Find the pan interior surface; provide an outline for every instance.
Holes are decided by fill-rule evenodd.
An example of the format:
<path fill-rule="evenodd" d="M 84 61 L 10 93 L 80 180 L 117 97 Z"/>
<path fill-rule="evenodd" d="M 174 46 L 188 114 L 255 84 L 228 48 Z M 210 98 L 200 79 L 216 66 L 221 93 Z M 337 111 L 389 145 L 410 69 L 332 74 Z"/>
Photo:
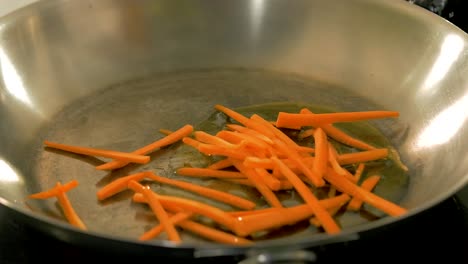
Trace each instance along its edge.
<path fill-rule="evenodd" d="M 297 111 L 302 107 L 309 106 L 314 111 L 358 111 L 378 109 L 379 106 L 341 89 L 311 80 L 297 75 L 259 70 L 231 69 L 206 69 L 208 70 L 172 72 L 120 84 L 104 89 L 70 104 L 61 111 L 42 129 L 32 158 L 31 177 L 26 184 L 30 193 L 48 189 L 58 181 L 64 183 L 76 178 L 81 184 L 68 195 L 90 231 L 128 239 L 134 239 L 157 224 L 154 215 L 145 205 L 131 203 L 132 191 L 126 191 L 101 202 L 97 201 L 96 192 L 106 184 L 122 176 L 148 170 L 165 177 L 183 180 L 230 192 L 256 202 L 259 208 L 268 207 L 258 192 L 251 188 L 216 180 L 202 180 L 176 175 L 175 170 L 183 166 L 203 167 L 209 163 L 209 158 L 203 155 L 196 155 L 190 147 L 179 144 L 156 151 L 151 156 L 152 161 L 144 165 L 132 164 L 112 172 L 95 170 L 96 166 L 108 160 L 71 154 L 43 147 L 42 141 L 47 140 L 74 145 L 131 152 L 163 136 L 157 131 L 162 128 L 174 130 L 191 123 L 195 128 L 214 134 L 226 121 L 218 114 L 213 114 L 215 104 L 221 104 L 239 109 L 243 113 L 258 113 L 266 118 L 273 118 L 276 111 Z M 385 176 L 376 192 L 398 204 L 406 192 L 409 180 L 407 173 Z M 286 237 L 306 238 L 321 231 L 304 223 L 300 223 L 259 237 L 258 241 Z M 339 217 L 339 223 L 344 229 L 366 224 L 385 215 L 368 207 L 367 214 L 346 213 Z M 152 189 L 157 193 L 184 197 L 207 202 L 225 210 L 235 210 L 235 208 L 167 185 L 152 184 Z M 390 138 L 400 138 L 406 128 L 394 120 L 383 120 L 372 124 L 386 133 L 380 136 L 390 140 L 382 144 L 399 144 L 399 142 L 391 142 Z M 30 208 L 40 214 L 44 214 L 57 219 L 63 219 L 54 202 L 30 201 L 26 202 Z M 301 201 L 297 194 L 286 191 L 278 195 L 285 204 L 294 205 Z M 182 241 L 189 243 L 207 242 L 185 232 Z M 381 135 L 368 124 L 360 129 L 377 138 Z M 165 235 L 159 237 L 164 240 Z"/>

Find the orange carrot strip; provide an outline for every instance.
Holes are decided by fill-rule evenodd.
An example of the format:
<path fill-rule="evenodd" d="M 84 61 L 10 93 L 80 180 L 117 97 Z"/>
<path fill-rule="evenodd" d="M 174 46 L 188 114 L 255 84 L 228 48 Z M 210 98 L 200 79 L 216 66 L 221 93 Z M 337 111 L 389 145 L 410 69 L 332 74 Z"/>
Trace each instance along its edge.
<path fill-rule="evenodd" d="M 333 185 L 339 190 L 352 196 L 362 200 L 367 203 L 391 216 L 400 216 L 406 213 L 407 209 L 401 207 L 381 197 L 362 188 L 342 177 L 332 170 L 328 170 L 327 174 L 325 175 L 325 179 Z"/>
<path fill-rule="evenodd" d="M 331 234 L 335 234 L 340 232 L 340 228 L 330 214 L 320 205 L 318 200 L 311 190 L 307 187 L 301 179 L 279 159 L 272 157 L 273 160 L 279 168 L 284 176 L 291 182 L 297 191 L 304 200 L 312 209 L 327 233 Z"/>
<path fill-rule="evenodd" d="M 313 217 L 309 219 L 310 224 L 315 225 L 313 226 L 320 227 L 321 225 L 321 224 L 317 217 Z M 341 206 L 336 206 L 338 207 L 335 207 L 327 209 L 327 210 L 331 216 L 334 216 L 341 208 Z"/>
<path fill-rule="evenodd" d="M 184 137 L 183 139 L 182 137 L 182 142 L 192 147 L 197 148 L 198 148 L 199 145 L 202 144 L 202 143 L 192 138 L 188 137 Z"/>
<path fill-rule="evenodd" d="M 274 168 L 274 164 L 270 158 L 261 158 L 250 156 L 244 159 L 243 163 L 246 167 L 255 168 L 273 169 Z"/>
<path fill-rule="evenodd" d="M 337 156 L 337 159 L 340 165 L 344 165 L 363 162 L 371 161 L 386 158 L 388 155 L 388 149 L 384 148 L 381 148 L 377 149 L 358 152 L 342 154 Z"/>
<path fill-rule="evenodd" d="M 234 225 L 235 219 L 227 213 L 216 207 L 200 202 L 193 200 L 182 198 L 170 196 L 154 194 L 158 199 L 161 203 L 163 207 L 169 210 L 174 211 L 186 210 L 186 211 L 205 216 L 222 225 L 230 229 L 230 230 L 234 230 L 235 226 Z M 133 197 L 133 201 L 138 202 L 146 202 L 146 200 L 140 195 L 135 194 Z"/>
<path fill-rule="evenodd" d="M 270 138 L 259 132 L 255 130 L 249 128 L 234 124 L 227 124 L 226 126 L 234 131 L 237 131 L 241 133 L 242 134 L 250 136 L 261 141 L 269 144 L 273 144 L 273 143 Z"/>
<path fill-rule="evenodd" d="M 337 160 L 337 157 L 338 155 L 336 150 L 331 143 L 328 143 L 328 160 L 331 166 L 337 173 L 341 175 L 345 175 L 346 174 L 346 170 L 342 167 L 340 165 Z"/>
<path fill-rule="evenodd" d="M 159 224 L 142 234 L 139 238 L 140 241 L 146 241 L 154 238 L 164 231 L 164 228 L 162 224 Z M 180 222 L 184 220 L 188 219 L 194 215 L 193 213 L 185 212 L 180 212 L 170 217 L 169 220 L 173 225 L 177 225 Z"/>
<path fill-rule="evenodd" d="M 372 191 L 378 183 L 380 179 L 380 176 L 376 175 L 372 175 L 365 179 L 361 184 L 361 188 L 368 191 Z M 353 197 L 349 203 L 347 207 L 348 210 L 357 211 L 361 208 L 363 201 L 356 197 Z"/>
<path fill-rule="evenodd" d="M 236 149 L 240 147 L 231 143 L 219 137 L 211 135 L 205 132 L 201 131 L 197 131 L 195 132 L 194 133 L 195 139 L 201 142 L 208 144 L 215 145 L 227 148 Z"/>
<path fill-rule="evenodd" d="M 208 166 L 207 169 L 219 170 L 227 168 L 232 166 L 233 165 L 231 160 L 229 159 L 222 159 Z"/>
<path fill-rule="evenodd" d="M 359 164 L 356 170 L 354 175 L 355 181 L 356 182 L 358 182 L 360 179 L 362 175 L 365 168 L 365 163 L 359 163 Z"/>
<path fill-rule="evenodd" d="M 263 141 L 253 136 L 239 132 L 227 131 L 228 130 L 223 130 L 219 132 L 218 131 L 217 136 L 235 144 L 243 144 L 251 146 L 253 145 L 254 146 L 261 149 L 269 149 L 271 148 L 270 144 Z"/>
<path fill-rule="evenodd" d="M 329 162 L 332 168 L 340 175 L 341 175 L 349 180 L 354 183 L 358 182 L 357 181 L 355 177 L 349 171 L 345 169 L 338 163 L 337 158 L 338 155 L 335 149 L 332 144 L 328 143 L 329 149 Z"/>
<path fill-rule="evenodd" d="M 233 158 L 238 159 L 243 159 L 250 154 L 245 152 L 246 151 L 232 149 L 219 146 L 201 143 L 200 145 L 199 143 L 198 150 L 202 153 L 203 153 L 207 155 L 219 155 Z"/>
<path fill-rule="evenodd" d="M 281 203 L 278 199 L 274 192 L 268 187 L 254 169 L 249 168 L 243 165 L 241 161 L 233 161 L 234 166 L 243 174 L 246 175 L 249 180 L 254 184 L 256 188 L 263 196 L 268 203 L 273 207 L 283 207 Z"/>
<path fill-rule="evenodd" d="M 46 199 L 50 198 L 55 197 L 61 192 L 66 192 L 78 186 L 78 182 L 77 180 L 73 180 L 69 182 L 60 186 L 61 187 L 56 187 L 49 190 L 29 195 L 28 198 L 33 199 Z"/>
<path fill-rule="evenodd" d="M 155 150 L 172 144 L 191 134 L 193 130 L 193 126 L 189 125 L 186 125 L 181 128 L 162 138 L 157 140 L 150 144 L 136 150 L 132 152 L 134 154 L 145 155 Z M 110 170 L 120 168 L 128 164 L 129 163 L 122 160 L 116 160 L 101 165 L 96 167 L 96 169 L 101 170 Z"/>
<path fill-rule="evenodd" d="M 324 124 L 320 126 L 324 131 L 325 131 L 328 136 L 336 140 L 337 141 L 347 145 L 350 146 L 360 149 L 365 150 L 369 150 L 374 149 L 376 148 L 360 140 L 353 137 L 332 125 L 333 124 Z M 306 108 L 302 109 L 301 109 L 300 113 L 303 114 L 314 114 L 314 113 Z M 308 130 L 315 130 L 312 128 L 307 130 L 303 132 L 303 138 L 307 136 L 311 131 L 309 132 Z"/>
<path fill-rule="evenodd" d="M 283 152 L 287 154 L 291 160 L 295 162 L 297 167 L 308 177 L 316 187 L 321 187 L 325 185 L 325 183 L 323 179 L 313 170 L 304 163 L 304 161 L 300 155 L 290 147 L 289 147 L 283 142 L 277 139 L 274 140 L 276 146 Z"/>
<path fill-rule="evenodd" d="M 169 239 L 174 242 L 180 242 L 181 240 L 177 230 L 176 230 L 174 225 L 169 219 L 169 217 L 158 198 L 156 197 L 155 193 L 148 188 L 146 188 L 137 182 L 132 180 L 128 183 L 128 187 L 134 191 L 140 193 L 142 193 L 146 200 L 147 200 L 148 204 L 160 222 L 167 234 Z"/>
<path fill-rule="evenodd" d="M 286 208 L 275 208 L 269 212 L 259 213 L 237 217 L 236 228 L 236 234 L 240 236 L 245 236 L 259 231 L 282 227 L 282 226 L 294 224 L 305 219 L 309 218 L 314 215 L 314 212 L 308 204 Z M 332 206 L 336 206 L 336 202 L 342 203 L 343 200 L 348 201 L 350 197 L 345 194 L 336 197 L 322 200 L 319 201 L 319 206 L 324 208 L 324 210 Z M 327 201 L 326 203 L 322 203 L 323 201 Z"/>
<path fill-rule="evenodd" d="M 278 127 L 291 128 L 295 128 L 303 126 L 312 126 L 317 127 L 326 124 L 341 122 L 350 122 L 382 118 L 398 117 L 400 112 L 394 111 L 363 111 L 361 112 L 341 112 L 335 113 L 313 114 L 301 114 L 293 113 L 279 112 L 278 117 L 276 123 Z"/>
<path fill-rule="evenodd" d="M 215 109 L 222 112 L 243 125 L 254 130 L 263 132 L 261 133 L 270 138 L 274 135 L 269 131 L 261 131 L 264 130 L 262 125 L 260 125 L 256 122 L 252 122 L 250 119 L 231 109 L 221 105 L 215 105 Z"/>
<path fill-rule="evenodd" d="M 149 162 L 150 158 L 149 156 L 145 156 L 138 154 L 109 150 L 93 148 L 76 146 L 51 142 L 46 140 L 44 143 L 48 147 L 78 154 L 93 156 L 97 156 L 111 158 L 119 160 L 144 164 Z"/>
<path fill-rule="evenodd" d="M 294 208 L 298 210 L 308 211 L 309 215 L 313 215 L 313 212 L 307 204 L 298 205 L 291 207 L 287 208 L 277 208 L 271 207 L 259 209 L 252 210 L 234 211 L 228 212 L 229 215 L 236 217 L 252 215 L 267 213 L 278 212 L 284 212 L 284 209 L 289 209 Z M 350 200 L 350 196 L 346 194 L 340 194 L 340 195 L 329 198 L 319 200 L 320 205 L 326 209 L 334 208 L 335 207 L 339 207 L 345 204 Z M 303 217 L 306 218 L 308 217 Z"/>
<path fill-rule="evenodd" d="M 57 182 L 56 187 L 54 187 L 60 190 L 57 195 L 58 202 L 61 207 L 66 218 L 70 224 L 79 228 L 83 230 L 87 230 L 87 228 L 74 209 L 68 197 L 62 188 L 63 187 L 60 182 Z"/>
<path fill-rule="evenodd" d="M 328 141 L 327 136 L 323 130 L 320 127 L 315 130 L 314 136 L 316 153 L 315 151 L 314 167 L 313 165 L 315 173 L 316 172 L 317 177 L 322 178 L 325 173 L 326 173 L 328 166 L 329 155 L 328 154 Z"/>
<path fill-rule="evenodd" d="M 173 131 L 166 129 L 159 129 L 159 132 L 162 134 L 166 135 L 166 136 L 172 133 L 173 133 Z"/>
<path fill-rule="evenodd" d="M 206 177 L 223 178 L 240 179 L 245 178 L 247 177 L 243 174 L 239 172 L 235 171 L 217 170 L 205 168 L 188 167 L 184 167 L 176 170 L 177 174 L 185 176 L 202 177 Z"/>
<path fill-rule="evenodd" d="M 242 209 L 249 210 L 255 208 L 256 204 L 250 201 L 240 197 L 224 192 L 194 184 L 187 182 L 170 179 L 160 176 L 151 172 L 147 174 L 147 177 L 158 182 L 178 187 L 198 194 L 215 200 L 220 201 L 225 203 Z"/>
<path fill-rule="evenodd" d="M 227 244 L 238 245 L 244 245 L 253 244 L 250 240 L 227 233 L 222 231 L 193 221 L 188 220 L 184 220 L 180 222 L 179 221 L 178 226 L 182 227 L 182 228 L 192 232 L 216 242 Z"/>
<path fill-rule="evenodd" d="M 145 178 L 148 173 L 149 172 L 141 172 L 135 174 L 129 175 L 115 180 L 111 182 L 103 187 L 97 192 L 97 196 L 98 200 L 103 200 L 116 194 L 122 191 L 127 189 L 128 183 L 132 180 L 139 182 L 140 181 Z"/>
<path fill-rule="evenodd" d="M 315 128 L 311 128 L 307 129 L 303 131 L 301 131 L 298 135 L 298 139 L 300 139 L 301 140 L 306 138 L 309 137 L 313 136 L 314 132 L 315 132 Z"/>
<path fill-rule="evenodd" d="M 257 174 L 268 187 L 269 188 L 274 191 L 276 191 L 280 190 L 281 186 L 281 182 L 267 171 L 263 168 L 254 168 L 254 170 Z"/>

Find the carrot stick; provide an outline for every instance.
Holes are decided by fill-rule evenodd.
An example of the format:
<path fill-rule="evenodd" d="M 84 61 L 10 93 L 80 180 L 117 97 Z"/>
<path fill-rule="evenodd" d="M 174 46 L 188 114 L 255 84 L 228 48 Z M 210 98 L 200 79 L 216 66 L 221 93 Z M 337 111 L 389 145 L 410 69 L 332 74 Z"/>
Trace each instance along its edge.
<path fill-rule="evenodd" d="M 311 190 L 306 186 L 302 180 L 290 169 L 280 160 L 274 157 L 273 156 L 273 160 L 281 171 L 284 176 L 291 182 L 296 190 L 313 211 L 327 233 L 331 234 L 335 234 L 340 232 L 340 228 L 330 214 L 320 205 L 318 200 Z"/>
<path fill-rule="evenodd" d="M 273 207 L 283 207 L 281 203 L 278 199 L 274 192 L 269 188 L 268 187 L 254 169 L 249 168 L 243 165 L 241 161 L 233 161 L 234 166 L 243 174 L 246 175 L 249 180 L 254 184 L 256 188 L 263 196 L 268 203 Z"/>
<path fill-rule="evenodd" d="M 163 177 L 157 175 L 151 172 L 147 173 L 147 177 L 158 182 L 175 186 L 198 194 L 215 200 L 220 201 L 225 203 L 242 209 L 249 210 L 255 208 L 256 204 L 250 201 L 245 199 L 228 193 L 205 187 L 197 185 L 187 182 L 170 179 Z"/>
<path fill-rule="evenodd" d="M 148 204 L 160 222 L 167 234 L 169 239 L 174 242 L 180 242 L 181 240 L 177 230 L 175 228 L 174 224 L 169 220 L 169 216 L 156 196 L 149 188 L 146 188 L 137 182 L 133 180 L 128 183 L 128 187 L 134 191 L 143 194 Z"/>
<path fill-rule="evenodd" d="M 263 168 L 254 168 L 254 170 L 257 174 L 268 187 L 269 188 L 274 191 L 276 191 L 280 190 L 281 186 L 281 182 L 267 171 Z"/>
<path fill-rule="evenodd" d="M 400 112 L 394 111 L 363 111 L 361 112 L 341 112 L 335 113 L 313 114 L 301 114 L 293 113 L 279 112 L 278 117 L 276 123 L 278 127 L 291 128 L 295 128 L 303 126 L 312 126 L 317 127 L 326 124 L 341 122 L 350 122 L 382 118 L 398 117 Z"/>
<path fill-rule="evenodd" d="M 235 149 L 239 148 L 239 145 L 235 145 L 219 137 L 211 135 L 205 132 L 201 131 L 198 131 L 194 132 L 195 139 L 203 143 L 214 145 L 227 148 Z"/>
<path fill-rule="evenodd" d="M 191 134 L 193 130 L 193 126 L 189 125 L 186 125 L 181 128 L 162 138 L 157 140 L 152 143 L 134 151 L 131 153 L 141 155 L 145 155 L 155 150 L 172 144 Z M 96 167 L 96 169 L 101 170 L 111 170 L 115 169 L 120 168 L 128 164 L 129 163 L 122 160 L 116 160 L 101 165 Z"/>
<path fill-rule="evenodd" d="M 126 176 L 113 181 L 103 187 L 97 192 L 97 196 L 98 200 L 103 200 L 116 194 L 122 191 L 127 189 L 128 183 L 132 180 L 139 182 L 140 181 L 146 177 L 149 172 L 142 172 L 138 173 Z"/>
<path fill-rule="evenodd" d="M 332 216 L 336 215 L 336 214 L 341 208 L 341 206 L 336 206 L 338 207 L 335 207 L 327 209 L 328 213 Z M 313 225 L 320 228 L 321 224 L 317 217 L 313 217 L 309 219 L 309 222 Z"/>
<path fill-rule="evenodd" d="M 188 230 L 201 236 L 209 239 L 213 241 L 222 243 L 226 244 L 239 245 L 247 245 L 253 242 L 247 239 L 230 234 L 217 229 L 213 228 L 207 226 L 193 221 L 187 220 L 182 221 L 177 224 L 184 229 Z"/>
<path fill-rule="evenodd" d="M 236 234 L 240 236 L 246 236 L 259 231 L 282 227 L 282 226 L 294 224 L 305 219 L 309 218 L 314 215 L 314 212 L 309 205 L 306 204 L 287 208 L 271 208 L 272 210 L 264 209 L 266 212 L 249 214 L 241 216 L 237 216 L 236 229 L 237 230 Z M 350 198 L 346 193 L 333 198 L 325 199 L 319 201 L 319 206 L 325 210 L 331 207 L 337 206 L 336 203 L 340 204 L 349 200 Z M 248 211 L 252 213 L 256 211 Z"/>
<path fill-rule="evenodd" d="M 364 150 L 369 150 L 376 148 L 358 139 L 353 137 L 339 129 L 335 127 L 331 124 L 322 124 L 320 127 L 325 131 L 327 135 L 337 141 L 347 145 L 353 147 Z M 312 128 L 302 132 L 299 136 L 303 138 L 307 137 L 311 133 L 313 133 L 314 128 Z M 300 114 L 315 114 L 306 108 L 300 110 Z"/>
<path fill-rule="evenodd" d="M 184 137 L 183 139 L 182 137 L 182 142 L 185 144 L 197 149 L 198 149 L 199 145 L 202 144 L 202 143 L 192 138 L 188 137 Z"/>
<path fill-rule="evenodd" d="M 233 158 L 238 159 L 242 159 L 249 155 L 249 154 L 244 151 L 240 150 L 232 149 L 219 146 L 215 145 L 200 143 L 197 149 L 202 153 L 206 155 L 219 155 Z"/>
<path fill-rule="evenodd" d="M 231 109 L 221 105 L 215 105 L 215 109 L 222 112 L 233 119 L 237 121 L 246 127 L 250 128 L 257 131 L 262 131 L 262 134 L 270 138 L 274 135 L 269 131 L 264 130 L 262 125 L 261 125 L 256 122 L 252 122 L 250 119 Z"/>
<path fill-rule="evenodd" d="M 328 170 L 327 174 L 325 175 L 325 179 L 333 185 L 340 191 L 348 194 L 353 197 L 356 197 L 384 212 L 391 216 L 400 216 L 406 213 L 407 210 L 381 197 L 362 188 L 342 177 L 332 170 Z"/>
<path fill-rule="evenodd" d="M 87 230 L 86 226 L 85 225 L 80 218 L 74 209 L 64 190 L 61 188 L 63 187 L 60 182 L 57 182 L 56 186 L 55 188 L 60 190 L 57 195 L 58 202 L 61 207 L 66 218 L 70 224 L 79 228 L 83 230 Z"/>
<path fill-rule="evenodd" d="M 314 171 L 316 172 L 317 177 L 322 178 L 324 177 L 322 176 L 326 173 L 328 166 L 328 159 L 329 161 L 328 149 L 329 149 L 327 136 L 323 130 L 320 127 L 315 130 L 314 135 L 316 153 L 315 151 L 314 167 Z"/>
<path fill-rule="evenodd" d="M 228 131 L 226 130 L 222 130 L 217 133 L 217 136 L 226 140 L 232 143 L 239 144 L 243 143 L 241 142 L 246 142 L 245 144 L 249 145 L 253 145 L 259 148 L 267 149 L 271 148 L 270 144 L 260 139 L 250 135 L 239 132 Z"/>
<path fill-rule="evenodd" d="M 375 149 L 371 150 L 358 152 L 342 154 L 337 156 L 337 159 L 340 165 L 344 165 L 363 162 L 371 161 L 386 158 L 388 155 L 388 149 L 384 148 L 378 148 L 380 149 Z"/>
<path fill-rule="evenodd" d="M 368 191 L 372 191 L 378 183 L 380 179 L 380 176 L 376 175 L 372 175 L 365 179 L 361 184 L 361 188 Z M 363 201 L 356 197 L 353 197 L 349 203 L 347 207 L 348 210 L 357 211 L 361 208 Z"/>
<path fill-rule="evenodd" d="M 227 213 L 216 207 L 200 202 L 188 199 L 170 196 L 154 194 L 161 203 L 164 208 L 167 208 L 172 211 L 176 207 L 176 211 L 181 209 L 186 211 L 205 216 L 222 225 L 226 227 L 231 230 L 234 230 L 234 223 L 235 219 Z M 146 202 L 145 198 L 139 195 L 135 194 L 133 197 L 133 201 L 138 202 Z"/>
<path fill-rule="evenodd" d="M 104 157 L 116 159 L 124 161 L 133 162 L 143 164 L 148 163 L 151 157 L 132 153 L 121 152 L 117 151 L 93 148 L 76 146 L 51 142 L 46 140 L 44 143 L 48 147 L 83 155 Z"/>
<path fill-rule="evenodd" d="M 290 147 L 289 147 L 283 142 L 277 139 L 274 140 L 276 146 L 283 152 L 287 154 L 291 160 L 295 162 L 296 166 L 309 178 L 316 187 L 321 187 L 325 185 L 325 183 L 323 179 L 313 170 L 308 167 L 304 162 L 304 161 L 296 151 Z"/>
<path fill-rule="evenodd" d="M 313 136 L 315 131 L 315 128 L 311 128 L 304 130 L 299 133 L 297 138 L 301 140 L 306 138 L 309 137 Z"/>
<path fill-rule="evenodd" d="M 166 129 L 159 129 L 159 132 L 162 134 L 166 135 L 166 136 L 172 133 L 173 133 L 173 131 Z"/>
<path fill-rule="evenodd" d="M 234 131 L 237 131 L 241 133 L 241 134 L 248 135 L 257 139 L 261 141 L 265 142 L 269 144 L 273 144 L 273 143 L 270 138 L 264 135 L 264 134 L 252 129 L 238 125 L 234 124 L 227 124 L 226 126 Z"/>
<path fill-rule="evenodd" d="M 184 167 L 176 170 L 176 173 L 180 175 L 186 176 L 197 177 L 208 177 L 221 178 L 240 179 L 245 178 L 247 177 L 243 174 L 239 172 L 235 171 L 217 170 L 205 168 L 188 167 Z"/>
<path fill-rule="evenodd" d="M 365 163 L 359 163 L 359 164 L 356 170 L 354 175 L 355 181 L 356 182 L 358 182 L 360 179 L 362 175 L 365 168 Z"/>
<path fill-rule="evenodd" d="M 60 186 L 61 187 L 56 187 L 49 190 L 29 195 L 28 198 L 33 199 L 46 199 L 50 198 L 55 197 L 61 192 L 66 192 L 78 186 L 78 182 L 77 180 L 73 180 L 69 182 Z"/>
<path fill-rule="evenodd" d="M 142 234 L 139 238 L 140 241 L 146 241 L 154 238 L 164 231 L 164 228 L 162 224 L 159 224 Z M 184 220 L 188 219 L 194 215 L 193 213 L 185 212 L 180 212 L 172 216 L 168 219 L 173 225 L 177 225 L 180 222 Z"/>
<path fill-rule="evenodd" d="M 346 170 L 342 167 L 340 165 L 337 160 L 337 158 L 338 154 L 337 154 L 336 150 L 331 143 L 328 143 L 328 160 L 331 166 L 338 174 L 342 175 L 346 175 Z"/>
<path fill-rule="evenodd" d="M 232 166 L 233 165 L 231 160 L 229 159 L 222 159 L 208 166 L 207 169 L 219 170 L 227 168 Z"/>

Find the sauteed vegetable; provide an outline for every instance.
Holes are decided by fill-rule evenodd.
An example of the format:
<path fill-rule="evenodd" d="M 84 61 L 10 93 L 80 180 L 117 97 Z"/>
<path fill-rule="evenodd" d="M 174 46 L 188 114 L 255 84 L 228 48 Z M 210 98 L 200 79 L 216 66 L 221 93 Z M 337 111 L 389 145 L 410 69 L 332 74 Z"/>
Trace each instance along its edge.
<path fill-rule="evenodd" d="M 85 155 L 110 157 L 114 160 L 95 167 L 99 170 L 116 170 L 130 163 L 146 163 L 150 153 L 169 146 L 174 147 L 174 156 L 182 157 L 175 169 L 177 175 L 188 178 L 215 179 L 225 184 L 238 185 L 254 189 L 265 203 L 234 193 L 227 189 L 203 186 L 183 180 L 172 179 L 164 175 L 158 175 L 152 171 L 141 171 L 116 179 L 97 191 L 97 198 L 100 202 L 126 190 L 134 191 L 133 202 L 146 203 L 159 221 L 158 225 L 139 236 L 140 241 L 152 239 L 165 232 L 169 240 L 178 243 L 182 241 L 180 231 L 185 230 L 216 242 L 241 245 L 253 242 L 266 233 L 304 221 L 333 235 L 341 231 L 338 214 L 366 211 L 365 204 L 395 218 L 406 213 L 406 209 L 398 205 L 395 196 L 382 195 L 373 191 L 382 182 L 394 175 L 407 177 L 407 169 L 400 163 L 397 153 L 385 139 L 376 136 L 375 131 L 365 131 L 373 140 L 355 136 L 360 127 L 355 125 L 363 120 L 398 117 L 399 113 L 394 111 L 382 111 L 315 113 L 309 108 L 290 104 L 279 104 L 262 108 L 258 106 L 234 110 L 222 105 L 215 105 L 216 112 L 210 119 L 196 127 L 188 124 L 173 132 L 161 128 L 164 137 L 131 153 L 68 145 L 45 141 L 46 146 Z M 57 197 L 67 219 L 73 225 L 87 229 L 64 194 L 79 184 L 75 180 L 42 192 L 30 195 L 30 199 L 45 199 Z M 155 182 L 176 187 L 217 202 L 231 206 L 231 210 L 222 209 L 212 203 L 159 193 L 151 189 L 151 184 Z M 338 127 L 343 122 L 349 122 L 347 129 Z"/>

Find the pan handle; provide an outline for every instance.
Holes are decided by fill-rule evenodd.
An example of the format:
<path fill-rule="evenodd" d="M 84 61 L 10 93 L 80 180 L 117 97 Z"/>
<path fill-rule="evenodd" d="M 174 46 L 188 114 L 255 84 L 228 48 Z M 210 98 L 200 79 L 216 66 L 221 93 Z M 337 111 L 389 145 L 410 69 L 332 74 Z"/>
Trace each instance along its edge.
<path fill-rule="evenodd" d="M 316 254 L 312 251 L 304 250 L 294 250 L 292 251 L 283 251 L 269 252 L 265 252 L 250 256 L 243 260 L 238 263 L 241 264 L 264 264 L 285 263 L 303 264 L 310 263 L 315 263 L 317 258 Z"/>

